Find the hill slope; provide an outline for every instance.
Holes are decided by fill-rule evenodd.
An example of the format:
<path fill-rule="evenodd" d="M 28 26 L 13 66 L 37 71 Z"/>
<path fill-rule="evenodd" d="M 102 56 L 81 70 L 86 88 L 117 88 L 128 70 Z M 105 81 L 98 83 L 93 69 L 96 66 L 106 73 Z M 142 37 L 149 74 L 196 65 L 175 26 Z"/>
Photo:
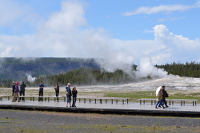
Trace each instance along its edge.
<path fill-rule="evenodd" d="M 69 58 L 0 58 L 0 79 L 10 79 L 19 80 L 25 77 L 26 77 L 27 74 L 29 74 L 33 76 L 46 75 L 57 74 L 84 67 L 93 68 L 99 68 L 99 67 L 95 62 L 93 59 L 87 59 Z"/>

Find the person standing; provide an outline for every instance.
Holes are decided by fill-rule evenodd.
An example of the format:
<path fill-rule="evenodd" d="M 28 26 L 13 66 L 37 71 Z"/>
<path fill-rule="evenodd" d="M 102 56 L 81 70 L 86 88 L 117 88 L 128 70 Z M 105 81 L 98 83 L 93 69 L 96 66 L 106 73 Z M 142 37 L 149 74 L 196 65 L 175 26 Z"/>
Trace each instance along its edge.
<path fill-rule="evenodd" d="M 43 92 L 44 86 L 42 81 L 40 81 L 39 88 L 39 96 L 38 101 L 43 101 Z"/>
<path fill-rule="evenodd" d="M 163 95 L 162 98 L 163 102 L 167 108 L 168 107 L 169 107 L 167 104 L 167 102 L 165 98 L 168 97 L 168 94 L 165 89 L 165 86 L 162 86 L 162 91 Z"/>
<path fill-rule="evenodd" d="M 57 100 L 55 101 L 59 102 L 59 97 L 58 99 L 59 95 L 59 86 L 57 82 L 55 89 L 54 87 L 55 91 Z"/>
<path fill-rule="evenodd" d="M 19 96 L 18 92 L 19 94 L 19 85 L 18 87 L 19 83 L 20 82 L 15 82 L 15 87 L 13 97 L 12 103 L 13 101 L 14 103 L 17 99 L 19 103 L 20 101 Z"/>
<path fill-rule="evenodd" d="M 68 83 L 66 88 L 66 92 L 67 102 L 66 107 L 68 107 L 68 103 L 71 108 L 71 89 L 70 88 L 71 84 L 69 83 Z"/>
<path fill-rule="evenodd" d="M 73 100 L 72 107 L 76 107 L 76 106 L 75 103 L 76 105 L 76 101 L 78 90 L 77 92 L 76 88 L 75 86 L 72 90 L 72 94 Z"/>
<path fill-rule="evenodd" d="M 12 84 L 12 96 L 14 96 L 15 85 L 15 81 L 13 81 Z"/>
<path fill-rule="evenodd" d="M 26 96 L 25 95 L 25 89 L 26 85 L 23 81 L 20 86 L 20 96 Z M 25 101 L 25 97 L 21 97 L 23 98 L 20 97 L 20 99 L 20 100 Z"/>

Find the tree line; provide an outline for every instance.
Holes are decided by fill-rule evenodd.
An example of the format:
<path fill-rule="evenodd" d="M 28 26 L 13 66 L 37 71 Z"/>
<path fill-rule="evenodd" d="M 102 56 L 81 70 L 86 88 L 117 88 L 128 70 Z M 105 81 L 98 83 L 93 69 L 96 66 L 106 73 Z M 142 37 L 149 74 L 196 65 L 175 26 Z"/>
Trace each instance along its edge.
<path fill-rule="evenodd" d="M 76 69 L 63 73 L 57 75 L 53 75 L 38 77 L 33 83 L 29 83 L 30 86 L 34 86 L 38 84 L 41 80 L 42 81 L 50 86 L 54 86 L 57 82 L 60 85 L 67 85 L 67 83 L 70 83 L 74 85 L 90 85 L 111 84 L 119 84 L 131 82 L 129 81 L 134 79 L 128 75 L 121 70 L 117 70 L 113 72 L 107 72 L 101 69 L 93 68 L 79 68 L 81 69 Z"/>
<path fill-rule="evenodd" d="M 168 74 L 178 75 L 182 77 L 194 77 L 199 78 L 200 76 L 200 63 L 198 63 L 193 61 L 191 62 L 186 62 L 185 64 L 183 63 L 176 63 L 174 62 L 170 64 L 168 63 L 164 65 L 156 65 L 156 67 L 161 68 L 163 68 L 166 72 L 167 70 Z"/>
<path fill-rule="evenodd" d="M 137 80 L 137 79 L 134 74 L 134 72 L 132 74 L 128 74 L 124 72 L 121 70 L 117 70 L 112 73 L 111 72 L 107 72 L 100 68 L 83 68 L 79 69 L 75 69 L 71 71 L 64 73 L 56 75 L 50 75 L 45 77 L 41 77 L 36 80 L 37 84 L 41 80 L 46 80 L 44 81 L 51 85 L 55 85 L 57 82 L 62 85 L 66 85 L 69 82 L 73 84 L 80 85 L 87 85 L 110 84 L 120 84 L 133 82 Z M 174 63 L 176 62 L 170 63 L 172 64 L 167 63 L 163 65 L 155 65 L 155 67 L 164 69 L 164 70 L 168 72 L 168 74 L 177 75 L 184 77 L 194 77 L 199 78 L 200 76 L 200 63 L 198 63 L 191 61 L 193 62 L 179 63 Z M 135 71 L 137 66 L 133 64 L 133 71 Z M 147 79 L 153 78 L 148 76 L 149 77 L 143 77 L 143 79 Z"/>
<path fill-rule="evenodd" d="M 136 78 L 134 74 L 135 73 L 129 74 L 126 73 L 121 70 L 117 70 L 113 72 L 107 72 L 100 68 L 94 68 L 82 67 L 84 68 L 74 69 L 70 71 L 66 72 L 65 72 L 55 75 L 41 76 L 37 77 L 35 81 L 34 82 L 30 82 L 26 79 L 28 78 L 24 78 L 20 81 L 24 81 L 27 85 L 28 86 L 38 86 L 39 82 L 42 81 L 44 82 L 46 86 L 54 86 L 57 82 L 61 85 L 65 85 L 69 82 L 74 85 L 96 85 L 105 84 L 109 85 L 116 84 L 121 84 L 128 83 L 136 81 Z M 200 76 L 200 63 L 192 62 L 186 62 L 185 64 L 181 63 L 176 63 L 174 62 L 170 64 L 169 63 L 162 65 L 155 65 L 155 67 L 164 69 L 166 71 L 170 74 L 188 77 L 194 77 L 199 78 Z M 1 79 L 0 82 L 0 87 L 11 87 L 13 79 Z M 133 71 L 136 71 L 136 65 L 133 65 Z M 150 77 L 145 77 L 142 79 L 148 78 L 152 78 Z"/>

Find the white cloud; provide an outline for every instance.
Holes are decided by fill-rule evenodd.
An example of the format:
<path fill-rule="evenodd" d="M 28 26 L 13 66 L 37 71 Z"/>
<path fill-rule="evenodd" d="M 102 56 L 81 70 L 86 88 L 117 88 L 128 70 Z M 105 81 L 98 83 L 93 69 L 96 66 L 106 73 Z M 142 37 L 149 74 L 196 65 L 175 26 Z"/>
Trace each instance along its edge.
<path fill-rule="evenodd" d="M 26 5 L 21 5 L 14 0 L 0 0 L 0 17 L 1 15 L 0 23 L 0 27 L 5 26 L 11 26 L 11 25 L 15 28 L 19 26 L 21 26 L 25 23 L 27 23 L 33 26 L 36 24 L 32 22 L 38 20 L 38 15 L 35 13 L 34 13 L 33 9 L 29 6 L 25 4 Z"/>
<path fill-rule="evenodd" d="M 1 19 L 0 20 L 0 26 L 4 25 L 11 22 L 19 17 L 22 13 L 22 7 L 21 9 L 20 5 L 17 4 L 13 1 L 9 1 L 1 0 L 0 3 L 1 1 L 0 7 L 1 11 L 0 12 Z"/>
<path fill-rule="evenodd" d="M 169 45 L 176 46 L 176 48 L 183 49 L 191 50 L 195 50 L 195 49 L 200 47 L 200 43 L 199 39 L 193 40 L 191 40 L 182 36 L 183 35 L 176 35 L 170 32 L 169 31 L 166 27 L 165 25 L 158 25 L 154 27 L 154 32 L 155 40 L 156 40 L 166 45 L 171 44 Z"/>
<path fill-rule="evenodd" d="M 185 60 L 192 61 L 198 60 L 200 57 L 200 53 L 199 55 L 198 49 L 200 49 L 200 41 L 199 39 L 191 40 L 188 38 L 184 37 L 181 35 L 176 35 L 171 32 L 167 29 L 165 25 L 157 25 L 154 27 L 154 31 L 155 41 L 156 41 L 161 44 L 165 46 L 165 48 L 158 52 L 165 54 L 169 56 L 169 58 L 164 61 L 166 62 L 181 61 L 181 62 Z"/>
<path fill-rule="evenodd" d="M 199 2 L 193 5 L 177 5 L 179 4 L 175 5 L 163 5 L 152 7 L 141 7 L 133 11 L 131 11 L 123 13 L 124 16 L 129 16 L 139 14 L 152 14 L 162 12 L 169 13 L 175 11 L 183 11 L 193 8 L 198 8 L 200 7 L 199 4 L 200 6 Z"/>
<path fill-rule="evenodd" d="M 144 30 L 143 33 L 152 33 L 154 31 L 152 30 Z"/>
<path fill-rule="evenodd" d="M 16 57 L 41 57 L 45 56 L 50 57 L 70 57 L 93 58 L 97 58 L 106 59 L 106 62 L 99 61 L 100 64 L 106 64 L 105 69 L 108 71 L 113 71 L 117 69 L 122 69 L 122 65 L 123 66 L 128 64 L 129 68 L 133 63 L 133 57 L 130 52 L 126 52 L 122 50 L 113 50 L 109 45 L 111 39 L 109 37 L 109 32 L 101 28 L 97 29 L 82 29 L 82 26 L 87 25 L 86 20 L 84 16 L 84 4 L 76 1 L 65 1 L 61 3 L 61 10 L 58 12 L 52 14 L 47 21 L 42 23 L 38 26 L 38 30 L 35 34 L 31 35 L 26 35 L 18 37 L 19 36 L 13 36 L 1 35 L 0 40 L 1 44 L 5 46 L 8 50 L 0 49 L 1 57 L 13 56 Z M 17 47 L 21 48 L 17 53 L 11 51 Z"/>
<path fill-rule="evenodd" d="M 45 27 L 48 29 L 55 31 L 60 31 L 58 32 L 65 31 L 65 32 L 77 26 L 86 25 L 86 19 L 84 17 L 84 9 L 82 3 L 78 2 L 73 2 L 73 3 L 69 1 L 63 1 L 61 4 L 61 9 L 60 11 L 53 14 L 51 16 L 47 22 L 45 23 Z"/>
<path fill-rule="evenodd" d="M 84 16 L 85 12 L 84 3 L 80 3 L 75 1 L 66 1 L 61 3 L 61 10 L 51 15 L 48 20 L 38 25 L 38 30 L 33 34 L 20 36 L 16 36 L 0 35 L 0 57 L 69 57 L 96 58 L 106 59 L 105 61 L 99 60 L 99 63 L 108 71 L 112 71 L 116 69 L 123 69 L 129 72 L 133 63 L 140 62 L 140 57 L 147 56 L 151 56 L 151 60 L 145 60 L 151 63 L 145 65 L 148 66 L 151 64 L 159 64 L 169 62 L 178 61 L 182 59 L 192 59 L 196 60 L 200 59 L 200 55 L 198 49 L 200 49 L 200 43 L 199 39 L 191 40 L 181 35 L 177 35 L 170 32 L 165 25 L 156 25 L 153 29 L 153 31 L 155 38 L 154 40 L 122 40 L 111 38 L 109 32 L 102 28 L 95 29 L 91 29 L 83 26 L 87 25 L 87 21 Z M 143 70 L 143 66 L 139 69 Z M 153 72 L 158 70 L 155 70 L 152 68 Z M 139 64 L 146 64 L 142 62 Z"/>
<path fill-rule="evenodd" d="M 182 19 L 186 17 L 176 17 L 174 18 L 165 18 L 167 19 L 162 18 L 158 20 L 159 22 L 170 21 L 175 21 L 173 20 Z"/>
<path fill-rule="evenodd" d="M 19 53 L 17 52 L 21 49 L 18 47 L 13 47 L 9 46 L 11 47 L 7 47 L 4 52 L 3 51 L 0 55 L 2 57 L 11 57 L 15 55 L 17 53 Z"/>

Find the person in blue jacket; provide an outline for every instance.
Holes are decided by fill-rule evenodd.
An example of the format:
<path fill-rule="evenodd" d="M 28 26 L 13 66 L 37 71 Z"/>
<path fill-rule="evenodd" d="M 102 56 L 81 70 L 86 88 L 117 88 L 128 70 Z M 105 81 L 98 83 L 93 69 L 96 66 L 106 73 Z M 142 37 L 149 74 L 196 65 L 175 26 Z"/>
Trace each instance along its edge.
<path fill-rule="evenodd" d="M 69 83 L 68 82 L 66 89 L 66 94 L 67 100 L 66 107 L 68 107 L 68 103 L 71 108 L 71 97 L 72 93 L 71 95 L 71 89 L 70 88 L 71 84 Z"/>
<path fill-rule="evenodd" d="M 40 81 L 39 88 L 39 96 L 38 101 L 43 101 L 43 92 L 44 86 L 42 81 Z"/>

